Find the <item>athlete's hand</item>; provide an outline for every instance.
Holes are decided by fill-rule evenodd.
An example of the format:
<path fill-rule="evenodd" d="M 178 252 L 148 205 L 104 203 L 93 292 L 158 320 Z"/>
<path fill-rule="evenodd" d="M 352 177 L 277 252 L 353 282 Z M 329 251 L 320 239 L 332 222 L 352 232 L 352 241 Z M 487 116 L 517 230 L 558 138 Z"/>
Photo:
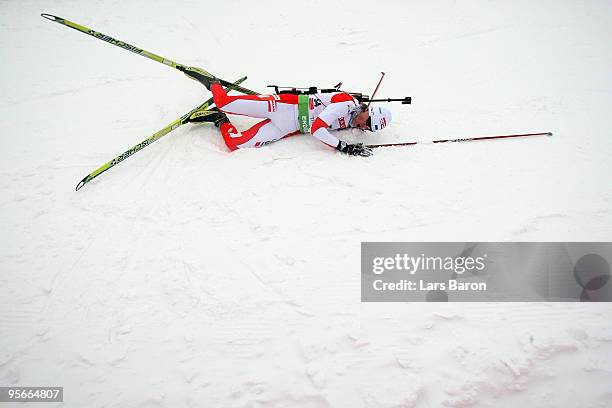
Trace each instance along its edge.
<path fill-rule="evenodd" d="M 372 155 L 373 151 L 362 143 L 352 144 L 347 144 L 346 142 L 340 141 L 337 146 L 336 149 L 342 152 L 352 156 L 360 156 L 367 157 Z"/>

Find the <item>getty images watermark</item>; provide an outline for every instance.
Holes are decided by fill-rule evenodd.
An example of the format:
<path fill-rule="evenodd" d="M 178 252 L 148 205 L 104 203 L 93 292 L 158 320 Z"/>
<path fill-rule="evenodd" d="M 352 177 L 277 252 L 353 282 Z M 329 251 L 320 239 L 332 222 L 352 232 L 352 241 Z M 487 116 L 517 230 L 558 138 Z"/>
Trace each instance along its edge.
<path fill-rule="evenodd" d="M 456 242 L 434 243 L 404 243 L 364 242 L 361 249 L 362 265 L 361 297 L 363 302 L 419 301 L 612 301 L 612 284 L 608 284 L 612 257 L 612 243 L 607 242 L 591 243 L 509 243 L 460 243 Z"/>

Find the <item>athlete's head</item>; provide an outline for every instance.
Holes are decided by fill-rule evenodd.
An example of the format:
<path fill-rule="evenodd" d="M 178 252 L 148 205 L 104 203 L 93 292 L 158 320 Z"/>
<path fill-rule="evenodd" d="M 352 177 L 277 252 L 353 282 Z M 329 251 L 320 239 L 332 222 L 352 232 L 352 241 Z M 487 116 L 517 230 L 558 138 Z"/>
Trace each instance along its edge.
<path fill-rule="evenodd" d="M 364 130 L 377 131 L 383 129 L 391 123 L 392 115 L 388 109 L 378 106 L 370 106 L 368 109 L 365 105 L 361 107 L 361 111 L 354 116 L 351 122 L 351 126 Z"/>
<path fill-rule="evenodd" d="M 369 123 L 368 125 L 369 116 L 369 112 L 366 106 L 364 105 L 359 107 L 359 109 L 355 112 L 354 112 L 350 123 L 352 127 L 358 128 L 364 130 L 369 129 Z"/>

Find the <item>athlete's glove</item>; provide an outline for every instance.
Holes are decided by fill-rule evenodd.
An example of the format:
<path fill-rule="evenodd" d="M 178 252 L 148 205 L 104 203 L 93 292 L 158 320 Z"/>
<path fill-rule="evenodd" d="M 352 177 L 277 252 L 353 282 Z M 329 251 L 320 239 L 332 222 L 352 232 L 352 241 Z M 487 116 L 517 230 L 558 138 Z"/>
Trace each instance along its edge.
<path fill-rule="evenodd" d="M 367 157 L 372 155 L 373 151 L 368 147 L 363 145 L 363 143 L 352 144 L 348 144 L 340 140 L 336 148 L 336 149 L 342 152 L 352 156 L 360 156 Z"/>

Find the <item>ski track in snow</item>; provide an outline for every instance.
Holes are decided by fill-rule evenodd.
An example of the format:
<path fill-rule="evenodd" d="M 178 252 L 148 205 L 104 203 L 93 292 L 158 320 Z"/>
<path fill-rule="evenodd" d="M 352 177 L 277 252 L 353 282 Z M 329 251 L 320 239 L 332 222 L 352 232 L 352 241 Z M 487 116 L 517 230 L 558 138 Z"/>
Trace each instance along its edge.
<path fill-rule="evenodd" d="M 309 2 L 308 7 L 281 1 L 204 3 L 186 2 L 61 1 L 2 2 L 0 9 L 2 71 L 0 197 L 1 224 L 0 275 L 0 385 L 64 385 L 65 403 L 48 406 L 151 407 L 470 407 L 563 406 L 604 407 L 612 405 L 612 334 L 609 304 L 520 303 L 430 304 L 363 304 L 359 302 L 360 241 L 603 241 L 611 239 L 609 107 L 612 103 L 610 31 L 612 11 L 610 2 L 548 1 L 399 2 Z M 414 96 L 412 106 L 394 105 L 394 125 L 379 135 L 345 132 L 344 139 L 391 142 L 552 130 L 554 137 L 380 149 L 369 159 L 342 157 L 307 136 L 292 137 L 262 149 L 229 153 L 216 130 L 208 125 L 184 126 L 126 160 L 75 193 L 74 185 L 88 172 L 155 132 L 210 96 L 201 86 L 168 68 L 40 18 L 40 12 L 53 13 L 180 62 L 203 67 L 227 79 L 250 75 L 244 86 L 263 91 L 268 83 L 331 86 L 342 80 L 345 90 L 370 92 L 380 71 L 387 72 L 379 96 Z M 232 118 L 240 129 L 254 123 L 248 118 Z"/>

